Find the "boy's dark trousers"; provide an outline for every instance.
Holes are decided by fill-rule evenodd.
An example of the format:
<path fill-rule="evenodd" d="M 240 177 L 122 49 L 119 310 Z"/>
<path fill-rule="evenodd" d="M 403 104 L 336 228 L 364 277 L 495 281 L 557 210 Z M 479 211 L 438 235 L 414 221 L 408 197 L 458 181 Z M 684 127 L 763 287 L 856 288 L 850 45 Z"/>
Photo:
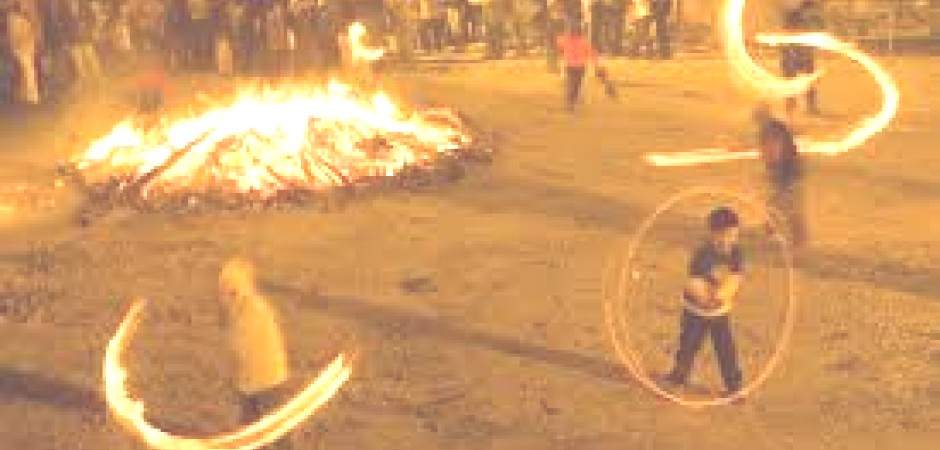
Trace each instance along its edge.
<path fill-rule="evenodd" d="M 581 88 L 585 76 L 586 68 L 583 66 L 566 66 L 565 83 L 566 105 L 569 111 L 572 111 L 579 102 Z"/>
<path fill-rule="evenodd" d="M 676 354 L 675 367 L 668 377 L 672 382 L 685 385 L 691 372 L 694 360 L 707 335 L 711 335 L 712 342 L 726 389 L 731 393 L 741 390 L 742 377 L 737 358 L 737 352 L 729 318 L 727 315 L 715 317 L 701 317 L 684 309 L 681 321 L 681 330 L 679 340 L 679 348 Z"/>
<path fill-rule="evenodd" d="M 244 425 L 249 425 L 254 423 L 280 406 L 280 393 L 278 389 L 274 388 L 269 390 L 253 393 L 242 393 L 240 398 L 241 414 L 241 423 Z M 292 446 L 289 439 L 289 435 L 283 437 L 278 441 L 263 448 L 263 450 L 291 450 Z"/>

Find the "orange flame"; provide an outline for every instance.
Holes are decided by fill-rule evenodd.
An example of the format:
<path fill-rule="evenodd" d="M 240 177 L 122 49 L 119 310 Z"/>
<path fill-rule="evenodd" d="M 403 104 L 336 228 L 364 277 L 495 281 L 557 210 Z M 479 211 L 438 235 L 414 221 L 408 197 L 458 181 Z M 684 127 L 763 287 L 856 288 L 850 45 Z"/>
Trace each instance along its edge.
<path fill-rule="evenodd" d="M 806 139 L 799 142 L 800 152 L 831 155 L 847 152 L 862 145 L 889 125 L 898 112 L 900 100 L 899 90 L 891 76 L 869 56 L 852 45 L 825 33 L 803 33 L 799 34 L 762 34 L 757 36 L 757 42 L 772 46 L 793 44 L 809 46 L 841 54 L 861 65 L 874 79 L 882 92 L 882 106 L 877 114 L 863 119 L 842 138 L 831 140 L 818 140 Z M 725 50 L 733 72 L 751 87 L 768 96 L 779 98 L 791 97 L 802 93 L 819 78 L 821 72 L 791 79 L 777 77 L 756 64 L 747 52 L 744 45 L 742 18 L 745 0 L 729 0 L 726 16 L 726 29 Z M 722 149 L 704 149 L 684 152 L 657 154 L 648 154 L 644 157 L 648 163 L 657 166 L 687 166 L 736 160 L 758 158 L 760 153 L 755 150 L 737 151 Z"/>
<path fill-rule="evenodd" d="M 215 108 L 195 117 L 143 126 L 130 119 L 120 123 L 107 135 L 92 144 L 78 160 L 75 166 L 91 184 L 117 179 L 124 185 L 138 183 L 144 198 L 155 191 L 168 194 L 216 189 L 240 193 L 252 193 L 265 198 L 287 189 L 316 190 L 353 183 L 365 178 L 393 176 L 408 166 L 424 166 L 434 162 L 442 155 L 467 147 L 473 140 L 462 130 L 461 121 L 453 111 L 441 109 L 407 112 L 401 110 L 382 92 L 367 96 L 335 80 L 325 88 L 287 87 L 266 91 L 246 90 L 230 105 Z"/>
<path fill-rule="evenodd" d="M 380 48 L 375 49 L 366 47 L 363 41 L 367 33 L 365 26 L 359 22 L 352 23 L 348 30 L 348 38 L 353 62 L 369 62 L 377 60 L 381 58 L 385 55 L 385 50 Z"/>
<path fill-rule="evenodd" d="M 133 305 L 108 345 L 104 361 L 105 394 L 108 406 L 121 425 L 138 435 L 151 447 L 158 450 L 254 450 L 274 442 L 311 416 L 322 406 L 331 399 L 351 375 L 351 369 L 343 355 L 338 356 L 319 376 L 294 398 L 279 409 L 254 423 L 237 431 L 208 438 L 193 438 L 176 436 L 154 427 L 145 419 L 145 407 L 144 402 L 130 398 L 125 385 L 128 374 L 121 362 L 122 354 L 140 321 L 139 317 L 145 303 L 140 300 Z"/>

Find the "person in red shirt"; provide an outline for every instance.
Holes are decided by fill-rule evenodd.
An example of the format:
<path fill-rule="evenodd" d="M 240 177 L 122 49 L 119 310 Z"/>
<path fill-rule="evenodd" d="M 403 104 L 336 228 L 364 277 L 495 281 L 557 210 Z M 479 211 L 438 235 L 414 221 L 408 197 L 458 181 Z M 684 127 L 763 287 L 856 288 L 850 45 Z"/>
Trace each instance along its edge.
<path fill-rule="evenodd" d="M 581 89 L 585 75 L 587 66 L 592 63 L 596 68 L 598 76 L 605 85 L 608 97 L 616 98 L 616 92 L 613 85 L 607 78 L 606 70 L 599 66 L 597 54 L 583 34 L 580 24 L 573 24 L 568 27 L 567 31 L 558 38 L 558 48 L 562 53 L 565 66 L 565 86 L 566 104 L 568 111 L 573 111 L 579 102 Z"/>

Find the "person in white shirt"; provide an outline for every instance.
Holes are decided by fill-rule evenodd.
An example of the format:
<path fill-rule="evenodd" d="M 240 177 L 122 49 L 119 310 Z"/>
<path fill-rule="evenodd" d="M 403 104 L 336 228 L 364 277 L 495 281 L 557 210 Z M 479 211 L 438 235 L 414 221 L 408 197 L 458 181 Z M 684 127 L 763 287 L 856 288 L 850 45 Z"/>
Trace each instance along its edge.
<path fill-rule="evenodd" d="M 28 16 L 24 5 L 20 2 L 15 2 L 9 13 L 7 23 L 8 42 L 19 69 L 18 99 L 24 103 L 32 105 L 38 104 L 40 100 L 37 66 L 38 33 L 35 26 Z"/>

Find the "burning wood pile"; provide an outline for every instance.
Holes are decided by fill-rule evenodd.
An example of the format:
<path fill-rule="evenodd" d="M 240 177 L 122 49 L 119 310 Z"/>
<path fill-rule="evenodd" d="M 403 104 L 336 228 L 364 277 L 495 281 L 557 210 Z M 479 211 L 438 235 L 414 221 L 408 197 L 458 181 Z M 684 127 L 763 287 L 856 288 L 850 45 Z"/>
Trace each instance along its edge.
<path fill-rule="evenodd" d="M 301 204 L 321 198 L 326 193 L 374 187 L 397 186 L 416 187 L 460 178 L 467 163 L 490 161 L 490 143 L 471 132 L 467 122 L 452 110 L 437 107 L 403 112 L 383 93 L 368 95 L 335 81 L 324 88 L 312 90 L 286 89 L 242 93 L 234 103 L 179 120 L 164 119 L 146 124 L 134 119 L 119 124 L 108 134 L 90 145 L 83 155 L 62 169 L 97 203 L 147 210 L 186 209 L 209 207 L 236 208 Z"/>

